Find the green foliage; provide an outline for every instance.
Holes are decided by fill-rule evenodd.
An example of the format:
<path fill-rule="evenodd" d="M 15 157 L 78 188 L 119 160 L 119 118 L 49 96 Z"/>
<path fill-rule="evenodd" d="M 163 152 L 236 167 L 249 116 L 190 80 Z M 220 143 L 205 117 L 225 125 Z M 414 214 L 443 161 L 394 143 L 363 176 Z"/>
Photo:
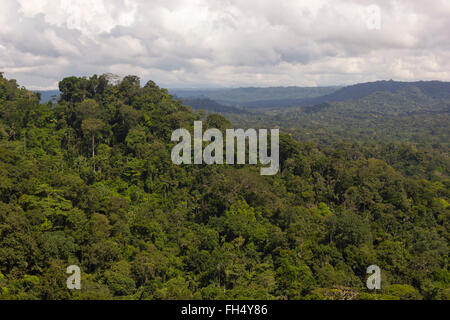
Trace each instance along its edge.
<path fill-rule="evenodd" d="M 193 112 L 151 81 L 141 87 L 139 78 L 130 75 L 121 80 L 110 74 L 86 78 L 69 77 L 60 81 L 61 98 L 56 104 L 38 104 L 38 97 L 10 80 L 0 77 L 0 299 L 449 299 L 448 249 L 450 206 L 448 152 L 443 139 L 417 134 L 413 140 L 440 141 L 434 146 L 416 145 L 393 136 L 389 143 L 367 143 L 353 131 L 357 115 L 350 116 L 348 127 L 315 130 L 325 124 L 333 124 L 356 108 L 356 104 L 347 106 L 327 104 L 315 112 L 304 110 L 296 131 L 280 136 L 281 171 L 277 176 L 263 177 L 255 166 L 179 166 L 172 164 L 170 157 L 172 131 L 181 127 L 191 129 L 195 120 L 203 120 L 207 127 L 230 128 L 232 124 L 223 116 Z M 395 124 L 404 107 L 405 91 L 394 94 L 377 94 L 369 98 L 381 101 Z M 374 293 L 365 289 L 366 269 L 371 264 L 380 265 L 382 272 L 382 291 Z M 66 267 L 73 264 L 81 266 L 82 291 L 69 291 L 66 287 Z M 275 114 L 263 127 L 280 124 L 289 126 L 300 118 L 284 119 Z M 421 109 L 428 98 L 416 89 L 411 93 L 418 101 L 414 108 Z M 448 121 L 445 115 L 438 119 L 426 113 L 423 120 Z M 335 133 L 345 131 L 352 137 L 342 141 Z M 306 131 L 314 129 L 315 134 L 310 137 L 299 127 L 306 123 Z M 358 101 L 357 105 L 369 109 L 371 101 Z M 302 94 L 315 95 L 314 90 Z M 383 135 L 392 135 L 388 129 Z"/>
<path fill-rule="evenodd" d="M 399 297 L 401 301 L 402 300 L 417 300 L 421 298 L 421 297 L 418 291 L 413 287 L 409 285 L 404 285 L 397 284 L 389 286 L 386 290 L 385 290 L 387 294 L 395 297 Z"/>

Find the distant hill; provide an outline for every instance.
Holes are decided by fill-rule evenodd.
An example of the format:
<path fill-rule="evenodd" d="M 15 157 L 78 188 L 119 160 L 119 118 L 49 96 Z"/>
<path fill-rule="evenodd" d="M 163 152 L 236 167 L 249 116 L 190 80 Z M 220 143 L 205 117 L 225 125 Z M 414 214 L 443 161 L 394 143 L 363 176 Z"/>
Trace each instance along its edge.
<path fill-rule="evenodd" d="M 288 106 L 297 101 L 319 97 L 332 93 L 341 88 L 339 87 L 270 87 L 266 88 L 256 87 L 250 87 L 246 88 L 242 88 L 232 89 L 228 91 L 223 91 L 209 94 L 208 97 L 216 101 L 227 104 L 238 105 L 250 107 L 267 107 L 279 104 Z"/>
<path fill-rule="evenodd" d="M 224 105 L 233 106 L 253 108 L 260 108 L 281 107 L 296 106 L 301 104 L 306 101 L 326 95 L 330 94 L 340 89 L 342 87 L 293 87 L 252 87 L 228 89 L 207 89 L 203 90 L 197 89 L 173 89 L 169 92 L 181 98 L 207 98 Z"/>
<path fill-rule="evenodd" d="M 197 89 L 185 88 L 171 88 L 173 89 L 168 89 L 170 94 L 171 94 L 180 98 L 189 98 L 208 97 L 209 95 L 213 95 L 222 92 L 226 91 L 230 91 L 232 89 L 226 88 L 216 88 L 212 89 L 204 88 Z"/>
<path fill-rule="evenodd" d="M 326 102 L 334 102 L 361 99 L 377 92 L 385 92 L 396 93 L 402 90 L 410 89 L 414 87 L 419 89 L 425 95 L 433 99 L 450 99 L 450 82 L 432 81 L 406 82 L 400 82 L 390 80 L 392 81 L 381 81 L 364 83 L 348 86 L 340 89 L 332 93 L 313 99 L 307 103 L 309 104 Z"/>
<path fill-rule="evenodd" d="M 218 103 L 208 98 L 182 98 L 183 104 L 191 107 L 196 110 L 202 109 L 202 110 L 214 112 L 219 113 L 248 113 L 247 111 L 241 108 L 230 106 L 226 106 Z"/>
<path fill-rule="evenodd" d="M 366 105 L 374 106 L 377 101 L 379 108 L 382 101 L 394 108 L 394 104 L 412 107 L 416 105 L 432 105 L 444 100 L 450 100 L 450 82 L 432 81 L 402 82 L 389 80 L 391 81 L 380 81 L 357 84 L 344 87 L 253 87 L 229 89 L 169 89 L 171 94 L 183 100 L 184 104 L 188 105 L 195 109 L 203 109 L 209 111 L 223 113 L 245 113 L 245 107 L 250 109 L 257 108 L 280 108 L 304 106 L 308 112 L 314 112 L 315 106 L 324 107 L 324 103 L 358 101 L 359 106 Z M 59 90 L 51 90 L 49 91 L 35 91 L 41 93 L 41 102 L 45 103 L 59 96 Z"/>
<path fill-rule="evenodd" d="M 326 102 L 336 102 L 353 101 L 361 99 L 377 93 L 394 94 L 401 91 L 405 92 L 410 90 L 412 100 L 415 94 L 414 90 L 419 90 L 421 99 L 446 100 L 450 100 L 450 82 L 431 81 L 405 82 L 391 81 L 380 81 L 357 84 L 344 87 L 270 87 L 266 88 L 256 87 L 229 89 L 197 89 L 193 90 L 187 89 L 180 89 L 170 91 L 181 98 L 206 98 L 223 105 L 244 107 L 251 108 L 280 108 L 300 106 L 310 106 L 319 105 Z"/>
<path fill-rule="evenodd" d="M 371 93 L 359 98 L 353 98 L 342 101 L 332 101 L 328 100 L 314 105 L 300 107 L 305 113 L 322 113 L 331 111 L 346 114 L 348 118 L 356 115 L 354 114 L 363 115 L 390 116 L 396 116 L 406 114 L 445 113 L 449 112 L 450 99 L 441 98 L 444 94 L 437 97 L 428 91 L 428 94 L 423 90 L 416 86 L 407 86 L 395 91 L 378 91 Z M 347 99 L 350 95 L 345 97 Z"/>
<path fill-rule="evenodd" d="M 450 83 L 434 81 L 426 82 L 410 82 L 380 81 L 355 85 L 343 88 L 332 94 L 308 101 L 298 107 L 288 108 L 279 107 L 268 109 L 256 109 L 250 117 L 240 115 L 235 117 L 229 116 L 231 122 L 237 127 L 257 127 L 263 125 L 270 127 L 277 126 L 288 131 L 299 140 L 315 139 L 321 143 L 330 143 L 338 137 L 343 140 L 356 138 L 360 141 L 384 142 L 405 141 L 430 145 L 442 144 L 448 147 L 450 129 Z M 333 137 L 326 136 L 332 132 Z"/>

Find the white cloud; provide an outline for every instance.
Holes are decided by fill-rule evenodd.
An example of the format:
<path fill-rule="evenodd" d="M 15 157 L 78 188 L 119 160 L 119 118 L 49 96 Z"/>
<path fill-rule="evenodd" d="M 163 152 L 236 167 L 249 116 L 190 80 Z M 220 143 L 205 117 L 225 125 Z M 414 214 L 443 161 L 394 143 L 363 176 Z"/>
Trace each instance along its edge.
<path fill-rule="evenodd" d="M 164 86 L 181 87 L 201 86 L 320 85 L 341 84 L 392 78 L 400 80 L 431 79 L 450 80 L 450 20 L 450 2 L 446 0 L 427 2 L 420 0 L 398 1 L 378 0 L 325 0 L 313 1 L 291 0 L 266 1 L 262 0 L 195 0 L 191 1 L 173 0 L 33 0 L 1 0 L 0 5 L 0 69 L 9 77 L 18 79 L 22 85 L 39 88 L 54 87 L 63 76 L 111 72 L 122 75 L 137 74 L 145 80 L 152 79 Z M 370 27 L 367 7 L 374 4 L 380 7 L 380 29 Z"/>

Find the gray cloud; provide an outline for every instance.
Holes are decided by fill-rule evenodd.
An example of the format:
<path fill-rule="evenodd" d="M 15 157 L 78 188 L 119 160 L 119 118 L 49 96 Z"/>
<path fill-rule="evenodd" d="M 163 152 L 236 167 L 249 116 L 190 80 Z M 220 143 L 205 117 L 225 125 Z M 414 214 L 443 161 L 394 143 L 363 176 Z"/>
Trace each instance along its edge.
<path fill-rule="evenodd" d="M 393 78 L 400 80 L 433 79 L 450 80 L 450 2 L 445 0 L 426 2 L 419 0 L 388 1 L 384 0 L 320 0 L 312 1 L 290 0 L 271 1 L 253 0 L 199 0 L 195 1 L 165 0 L 146 1 L 142 0 L 1 0 L 0 5 L 0 70 L 23 85 L 33 88 L 54 88 L 63 76 L 111 72 L 122 75 L 137 74 L 145 80 L 152 79 L 164 86 L 177 87 L 205 86 L 290 85 L 319 85 L 342 84 Z M 369 7 L 374 4 L 380 8 L 381 18 L 380 29 L 373 28 Z"/>

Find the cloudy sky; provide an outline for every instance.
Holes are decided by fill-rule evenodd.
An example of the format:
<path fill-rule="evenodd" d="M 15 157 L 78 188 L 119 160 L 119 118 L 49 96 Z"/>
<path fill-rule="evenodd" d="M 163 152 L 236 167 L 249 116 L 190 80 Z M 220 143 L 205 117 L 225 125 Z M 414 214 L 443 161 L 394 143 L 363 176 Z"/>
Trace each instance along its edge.
<path fill-rule="evenodd" d="M 162 86 L 174 88 L 201 87 L 278 86 L 296 85 L 303 86 L 346 84 L 384 79 L 406 80 L 433 79 L 450 81 L 450 0 L 308 0 L 86 0 L 0 0 L 0 70 L 9 78 L 16 78 L 21 85 L 34 89 L 55 89 L 59 80 L 70 75 L 85 76 L 110 72 L 120 75 L 134 74 L 140 76 L 144 81 L 152 79 Z"/>

